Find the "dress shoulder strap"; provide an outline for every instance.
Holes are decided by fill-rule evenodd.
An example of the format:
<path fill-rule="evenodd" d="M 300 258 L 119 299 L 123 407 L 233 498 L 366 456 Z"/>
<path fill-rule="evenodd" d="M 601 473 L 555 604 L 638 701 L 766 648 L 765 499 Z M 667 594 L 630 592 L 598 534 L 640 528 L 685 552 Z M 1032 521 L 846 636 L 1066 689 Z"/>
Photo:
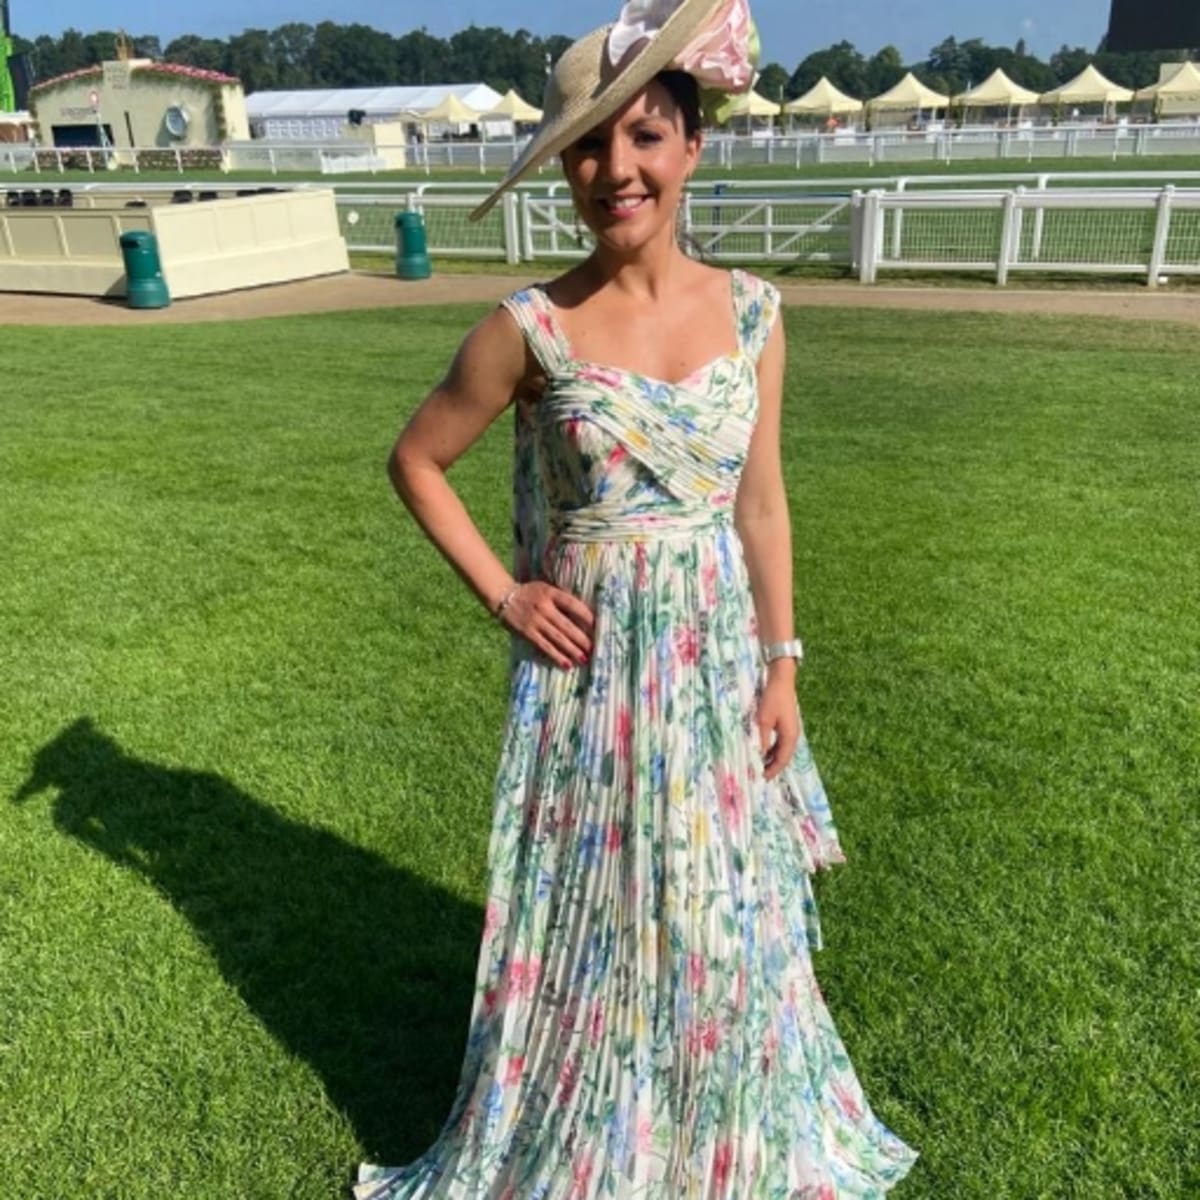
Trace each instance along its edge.
<path fill-rule="evenodd" d="M 733 272 L 733 287 L 738 324 L 739 343 L 743 351 L 753 361 L 757 362 L 778 316 L 780 305 L 780 293 L 774 285 L 761 277 L 736 268 Z"/>
<path fill-rule="evenodd" d="M 571 359 L 569 347 L 557 323 L 548 297 L 543 287 L 536 284 L 511 294 L 500 302 L 512 314 L 536 358 L 548 375 L 556 374 Z"/>

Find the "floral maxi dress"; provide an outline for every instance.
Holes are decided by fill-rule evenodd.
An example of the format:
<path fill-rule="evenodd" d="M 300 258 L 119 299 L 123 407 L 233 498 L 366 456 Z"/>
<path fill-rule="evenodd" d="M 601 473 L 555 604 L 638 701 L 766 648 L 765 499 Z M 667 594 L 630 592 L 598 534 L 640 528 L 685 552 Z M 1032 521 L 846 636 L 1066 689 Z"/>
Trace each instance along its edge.
<path fill-rule="evenodd" d="M 517 406 L 514 487 L 518 578 L 543 577 L 587 600 L 595 614 L 591 663 L 564 671 L 516 639 L 508 716 L 495 792 L 487 901 L 467 1047 L 453 1108 L 434 1146 L 405 1168 L 360 1164 L 354 1200 L 822 1200 L 880 1197 L 907 1173 L 918 1155 L 873 1115 L 814 977 L 810 951 L 823 945 L 810 876 L 844 858 L 818 773 L 805 740 L 776 780 L 765 781 L 754 710 L 764 679 L 752 595 L 733 515 L 734 497 L 758 411 L 756 362 L 778 311 L 778 291 L 754 275 L 734 271 L 731 284 L 739 347 L 675 384 L 574 358 L 543 288 L 521 290 L 504 301 L 545 371 L 545 392 Z"/>

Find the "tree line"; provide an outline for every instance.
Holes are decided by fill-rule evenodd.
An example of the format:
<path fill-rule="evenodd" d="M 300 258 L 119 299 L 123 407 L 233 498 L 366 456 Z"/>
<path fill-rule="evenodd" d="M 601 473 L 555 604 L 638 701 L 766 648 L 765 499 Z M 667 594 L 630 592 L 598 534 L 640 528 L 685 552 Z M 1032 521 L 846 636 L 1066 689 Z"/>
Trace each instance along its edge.
<path fill-rule="evenodd" d="M 481 81 L 502 92 L 512 88 L 535 103 L 540 99 L 549 66 L 572 41 L 562 36 L 538 37 L 523 29 L 512 32 L 495 27 L 472 26 L 443 39 L 419 29 L 396 36 L 359 24 L 326 23 L 287 23 L 272 30 L 249 29 L 223 40 L 186 34 L 163 45 L 156 35 L 130 37 L 135 55 L 223 72 L 240 78 L 247 93 L 265 90 L 472 82 Z M 823 75 L 848 94 L 865 99 L 883 93 L 911 69 L 924 83 L 943 93 L 959 94 L 1001 66 L 1015 82 L 1042 93 L 1073 77 L 1090 62 L 1115 82 L 1134 89 L 1158 81 L 1160 62 L 1195 56 L 1193 51 L 1118 53 L 1064 45 L 1045 62 L 1028 52 L 1023 40 L 1011 48 L 949 37 L 931 49 L 925 60 L 906 64 L 896 47 L 888 45 L 868 57 L 847 40 L 811 53 L 791 70 L 777 61 L 764 65 L 756 88 L 770 99 L 792 99 L 802 94 Z M 116 33 L 108 30 L 87 34 L 69 28 L 58 37 L 14 38 L 16 53 L 29 53 L 36 79 L 44 80 L 115 57 Z"/>

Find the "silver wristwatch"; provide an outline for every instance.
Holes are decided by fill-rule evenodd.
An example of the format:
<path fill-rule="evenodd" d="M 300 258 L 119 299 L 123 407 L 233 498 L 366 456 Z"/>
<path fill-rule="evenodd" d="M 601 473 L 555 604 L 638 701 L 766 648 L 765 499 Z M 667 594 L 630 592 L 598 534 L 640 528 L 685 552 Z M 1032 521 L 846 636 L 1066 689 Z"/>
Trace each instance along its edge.
<path fill-rule="evenodd" d="M 789 657 L 796 658 L 798 666 L 802 664 L 804 659 L 804 651 L 800 639 L 793 639 L 785 641 L 764 644 L 762 648 L 763 661 L 768 664 L 778 658 Z"/>

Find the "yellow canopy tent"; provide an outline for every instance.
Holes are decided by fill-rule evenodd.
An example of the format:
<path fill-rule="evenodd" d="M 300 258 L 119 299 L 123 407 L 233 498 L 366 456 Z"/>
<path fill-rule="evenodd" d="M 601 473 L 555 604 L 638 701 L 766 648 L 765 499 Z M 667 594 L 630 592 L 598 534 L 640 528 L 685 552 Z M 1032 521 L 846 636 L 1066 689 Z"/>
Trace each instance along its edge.
<path fill-rule="evenodd" d="M 1019 85 L 1009 78 L 1002 68 L 997 68 L 988 78 L 978 85 L 955 97 L 955 103 L 964 107 L 1017 107 L 1037 103 L 1039 99 L 1038 93 Z"/>
<path fill-rule="evenodd" d="M 751 91 L 735 97 L 732 104 L 725 117 L 726 120 L 741 116 L 752 117 L 773 117 L 780 113 L 780 105 L 762 96 L 757 92 Z"/>
<path fill-rule="evenodd" d="M 886 92 L 868 101 L 866 106 L 869 111 L 886 110 L 916 111 L 946 109 L 949 104 L 949 97 L 937 92 L 923 84 L 912 72 L 908 72 L 899 82 Z"/>
<path fill-rule="evenodd" d="M 767 99 L 756 92 L 752 91 L 735 96 L 729 108 L 719 119 L 723 125 L 739 117 L 745 117 L 747 129 L 751 129 L 755 117 L 775 118 L 780 112 L 780 105 Z"/>
<path fill-rule="evenodd" d="M 481 113 L 467 105 L 451 92 L 438 105 L 420 114 L 420 120 L 425 124 L 449 124 L 453 125 L 474 124 L 480 120 Z"/>
<path fill-rule="evenodd" d="M 523 99 L 514 89 L 510 89 L 494 107 L 481 114 L 484 120 L 494 117 L 507 119 L 517 123 L 539 123 L 544 113 Z"/>
<path fill-rule="evenodd" d="M 863 102 L 842 92 L 824 76 L 800 97 L 784 105 L 783 112 L 790 115 L 803 115 L 828 116 L 861 112 L 863 106 Z"/>
<path fill-rule="evenodd" d="M 1134 94 L 1132 90 L 1114 83 L 1103 76 L 1093 64 L 1089 65 L 1071 80 L 1041 95 L 1039 100 L 1042 105 L 1054 105 L 1098 103 L 1108 105 L 1131 100 Z"/>
<path fill-rule="evenodd" d="M 488 121 L 501 120 L 511 123 L 513 145 L 515 146 L 517 138 L 517 127 L 521 124 L 535 124 L 541 121 L 543 114 L 541 110 L 528 103 L 513 89 L 509 89 L 497 104 L 480 115 L 481 130 L 486 138 Z"/>
<path fill-rule="evenodd" d="M 1186 115 L 1200 112 L 1200 68 L 1194 62 L 1186 61 L 1179 64 L 1174 64 L 1169 74 L 1155 84 L 1138 90 L 1134 98 L 1138 100 L 1149 99 L 1154 101 L 1155 116 L 1168 115 Z"/>

